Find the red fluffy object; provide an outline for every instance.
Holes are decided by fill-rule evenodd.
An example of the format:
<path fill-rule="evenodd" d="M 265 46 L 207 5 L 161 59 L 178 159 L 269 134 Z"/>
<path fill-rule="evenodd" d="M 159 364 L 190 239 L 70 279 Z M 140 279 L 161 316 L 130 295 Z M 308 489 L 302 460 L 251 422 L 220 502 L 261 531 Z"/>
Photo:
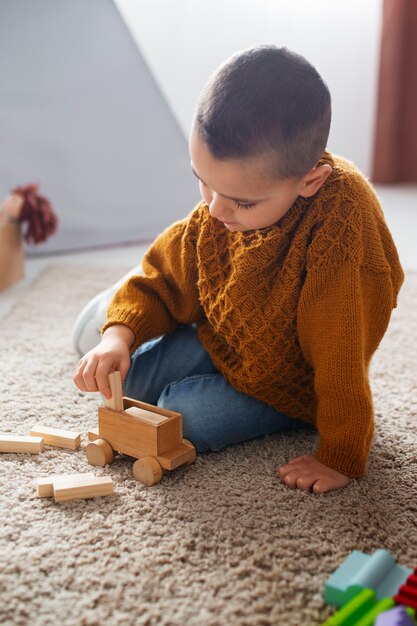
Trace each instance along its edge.
<path fill-rule="evenodd" d="M 29 184 L 25 186 L 17 187 L 11 191 L 11 193 L 21 195 L 24 201 L 18 221 L 22 223 L 27 222 L 27 228 L 24 236 L 27 243 L 32 243 L 37 244 L 45 241 L 56 231 L 58 224 L 58 219 L 48 199 L 38 194 L 37 191 L 39 186 L 36 184 Z"/>

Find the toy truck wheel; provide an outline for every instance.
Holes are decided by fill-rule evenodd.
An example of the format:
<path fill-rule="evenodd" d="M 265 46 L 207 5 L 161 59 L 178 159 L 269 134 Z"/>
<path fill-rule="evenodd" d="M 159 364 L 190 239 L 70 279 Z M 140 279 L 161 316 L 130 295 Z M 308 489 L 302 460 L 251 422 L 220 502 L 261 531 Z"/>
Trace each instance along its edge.
<path fill-rule="evenodd" d="M 146 456 L 139 459 L 134 463 L 133 468 L 133 472 L 136 479 L 137 480 L 148 486 L 154 485 L 160 481 L 162 476 L 163 472 L 162 468 L 158 460 L 150 456 Z"/>
<path fill-rule="evenodd" d="M 108 464 L 112 462 L 114 458 L 114 453 L 112 448 L 108 442 L 103 439 L 96 439 L 88 444 L 85 450 L 88 462 L 94 466 L 98 466 L 103 467 Z"/>
<path fill-rule="evenodd" d="M 196 451 L 194 446 L 191 441 L 190 441 L 187 439 L 183 439 L 183 442 L 193 447 L 193 454 L 191 458 L 186 462 L 186 465 L 190 465 L 194 463 L 196 459 Z"/>

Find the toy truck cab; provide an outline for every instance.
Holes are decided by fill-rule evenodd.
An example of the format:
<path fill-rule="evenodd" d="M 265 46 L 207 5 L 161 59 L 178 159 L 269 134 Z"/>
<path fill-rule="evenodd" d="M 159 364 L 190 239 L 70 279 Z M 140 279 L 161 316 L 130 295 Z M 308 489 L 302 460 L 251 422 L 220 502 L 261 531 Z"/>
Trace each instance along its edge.
<path fill-rule="evenodd" d="M 97 466 L 105 466 L 113 461 L 115 454 L 120 453 L 129 455 L 137 459 L 133 466 L 133 472 L 136 479 L 147 485 L 152 485 L 160 481 L 164 471 L 172 470 L 181 465 L 185 464 L 189 465 L 195 461 L 196 453 L 194 446 L 182 436 L 182 414 L 158 407 L 127 397 L 122 397 L 122 410 L 118 410 L 104 406 L 98 408 L 98 430 L 89 431 L 88 436 L 90 442 L 86 448 L 86 454 L 89 464 Z"/>

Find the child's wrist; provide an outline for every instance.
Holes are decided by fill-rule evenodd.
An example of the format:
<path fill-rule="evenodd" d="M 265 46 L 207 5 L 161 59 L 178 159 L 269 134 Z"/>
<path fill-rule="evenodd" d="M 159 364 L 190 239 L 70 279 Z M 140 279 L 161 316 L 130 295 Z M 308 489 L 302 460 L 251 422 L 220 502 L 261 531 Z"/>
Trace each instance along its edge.
<path fill-rule="evenodd" d="M 134 332 L 127 326 L 123 324 L 113 324 L 107 328 L 103 334 L 103 338 L 116 338 L 122 340 L 127 346 L 129 349 L 135 341 L 136 337 Z"/>

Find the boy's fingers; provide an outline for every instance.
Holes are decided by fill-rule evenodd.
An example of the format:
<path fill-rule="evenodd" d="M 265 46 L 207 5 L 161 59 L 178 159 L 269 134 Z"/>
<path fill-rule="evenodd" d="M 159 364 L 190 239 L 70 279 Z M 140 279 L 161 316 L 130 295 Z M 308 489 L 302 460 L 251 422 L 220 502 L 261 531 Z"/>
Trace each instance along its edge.
<path fill-rule="evenodd" d="M 96 375 L 97 365 L 96 361 L 93 361 L 85 366 L 83 373 L 83 378 L 86 389 L 86 391 L 90 392 L 94 392 L 98 391 L 98 387 L 96 379 Z"/>
<path fill-rule="evenodd" d="M 111 399 L 111 390 L 108 381 L 108 374 L 113 370 L 106 365 L 102 364 L 97 367 L 96 371 L 95 378 L 97 389 L 106 399 Z"/>
<path fill-rule="evenodd" d="M 108 379 L 108 375 L 111 371 L 120 370 L 123 382 L 130 366 L 130 354 L 121 358 L 119 363 L 115 359 L 114 355 L 109 353 L 105 355 L 101 354 L 95 355 L 92 354 L 80 360 L 78 367 L 73 377 L 73 381 L 78 388 L 82 391 L 89 392 L 99 392 L 107 399 L 111 399 L 111 391 Z"/>
<path fill-rule="evenodd" d="M 78 376 L 74 376 L 73 379 L 74 384 L 82 391 L 86 392 L 88 390 L 84 382 L 83 378 Z"/>
<path fill-rule="evenodd" d="M 121 359 L 119 370 L 120 370 L 122 382 L 124 382 L 125 379 L 130 366 L 131 361 L 130 356 L 126 359 Z"/>
<path fill-rule="evenodd" d="M 85 363 L 80 362 L 77 369 L 74 374 L 72 379 L 75 385 L 82 391 L 88 391 L 84 381 L 83 372 L 84 374 Z"/>

